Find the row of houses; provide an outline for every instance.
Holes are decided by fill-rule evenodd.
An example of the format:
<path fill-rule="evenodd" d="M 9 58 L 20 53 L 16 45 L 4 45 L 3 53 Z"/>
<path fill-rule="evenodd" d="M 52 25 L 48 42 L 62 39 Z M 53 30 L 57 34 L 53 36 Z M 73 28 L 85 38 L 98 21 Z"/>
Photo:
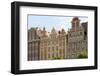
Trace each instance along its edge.
<path fill-rule="evenodd" d="M 80 23 L 80 21 L 78 17 L 74 17 L 71 22 L 72 25 L 70 29 L 66 32 L 63 28 L 59 31 L 55 31 L 57 30 L 53 27 L 51 30 L 51 32 L 46 31 L 45 27 L 42 29 L 36 28 L 32 28 L 28 30 L 28 61 L 37 60 L 47 60 L 62 59 L 75 59 L 79 57 L 77 56 L 79 56 L 81 52 L 86 52 L 86 54 L 88 54 L 87 47 L 88 43 L 87 42 L 88 38 L 87 31 L 87 25 L 88 23 L 86 22 Z"/>

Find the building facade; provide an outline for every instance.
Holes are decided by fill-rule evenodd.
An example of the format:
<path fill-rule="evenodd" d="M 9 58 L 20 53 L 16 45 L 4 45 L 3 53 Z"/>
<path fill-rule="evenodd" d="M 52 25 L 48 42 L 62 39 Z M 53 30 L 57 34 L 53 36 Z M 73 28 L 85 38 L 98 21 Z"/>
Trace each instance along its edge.
<path fill-rule="evenodd" d="M 45 26 L 42 30 L 38 28 L 32 28 L 29 30 L 28 31 L 28 60 L 47 60 L 62 59 L 74 59 L 78 58 L 78 57 L 82 52 L 86 52 L 86 54 L 88 54 L 87 47 L 88 46 L 87 41 L 88 40 L 87 37 L 88 39 L 87 34 L 87 25 L 88 23 L 86 22 L 82 23 L 81 24 L 79 19 L 78 17 L 74 17 L 71 22 L 72 25 L 70 29 L 66 32 L 63 28 L 59 31 L 55 31 L 57 30 L 53 27 L 51 30 L 51 32 L 47 32 L 45 28 Z"/>
<path fill-rule="evenodd" d="M 39 58 L 39 54 L 40 48 L 39 50 L 40 44 L 40 38 L 37 33 L 37 28 L 30 28 L 32 29 L 28 30 L 28 61 L 37 60 L 39 60 L 40 56 Z"/>
<path fill-rule="evenodd" d="M 68 59 L 72 58 L 70 59 L 75 58 L 77 58 L 82 52 L 86 52 L 88 55 L 87 47 L 88 49 L 87 45 L 88 47 L 87 40 L 88 40 L 87 35 L 87 22 L 83 23 L 80 23 L 80 21 L 78 17 L 76 17 L 72 19 L 71 24 L 72 22 L 72 27 L 68 32 L 68 46 L 67 51 L 68 49 L 67 53 L 67 57 Z"/>
<path fill-rule="evenodd" d="M 67 51 L 66 46 L 66 33 L 63 28 L 62 30 L 58 32 L 54 29 L 56 28 L 52 28 L 51 33 L 46 34 L 45 32 L 44 36 L 43 34 L 41 38 L 40 36 L 40 59 L 43 60 L 47 60 L 60 59 L 64 59 L 66 55 L 65 54 L 66 49 Z"/>

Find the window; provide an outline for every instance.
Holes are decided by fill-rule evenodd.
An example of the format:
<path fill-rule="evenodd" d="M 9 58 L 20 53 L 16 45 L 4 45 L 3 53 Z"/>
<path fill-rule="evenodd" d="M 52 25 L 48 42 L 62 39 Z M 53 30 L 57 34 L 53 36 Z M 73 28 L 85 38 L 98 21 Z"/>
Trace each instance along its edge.
<path fill-rule="evenodd" d="M 58 46 L 56 46 L 56 50 L 58 51 Z"/>
<path fill-rule="evenodd" d="M 80 35 L 82 35 L 82 32 L 80 32 Z"/>
<path fill-rule="evenodd" d="M 68 35 L 71 36 L 71 34 Z"/>
<path fill-rule="evenodd" d="M 52 47 L 52 51 L 54 51 L 54 47 Z"/>
<path fill-rule="evenodd" d="M 54 44 L 54 42 L 51 43 Z"/>
<path fill-rule="evenodd" d="M 53 52 L 52 55 L 53 59 L 55 56 Z"/>
<path fill-rule="evenodd" d="M 50 45 L 50 41 L 48 41 L 48 45 Z"/>
<path fill-rule="evenodd" d="M 63 51 L 65 51 L 65 48 L 63 48 Z"/>
<path fill-rule="evenodd" d="M 48 47 L 48 52 L 50 52 L 50 47 Z"/>
<path fill-rule="evenodd" d="M 87 32 L 84 32 L 85 36 L 87 35 Z"/>
<path fill-rule="evenodd" d="M 48 53 L 48 58 L 50 58 L 50 53 Z"/>

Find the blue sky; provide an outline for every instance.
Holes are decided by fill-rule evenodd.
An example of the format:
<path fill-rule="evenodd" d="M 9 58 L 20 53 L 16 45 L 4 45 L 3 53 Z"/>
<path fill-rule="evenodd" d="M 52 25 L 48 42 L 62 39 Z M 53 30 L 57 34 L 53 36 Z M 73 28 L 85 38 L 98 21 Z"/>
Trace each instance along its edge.
<path fill-rule="evenodd" d="M 71 28 L 71 21 L 74 16 L 54 16 L 40 15 L 28 15 L 28 29 L 30 29 L 32 27 L 38 27 L 42 29 L 44 26 L 49 33 L 53 27 L 58 31 L 59 30 L 61 30 L 61 28 L 64 28 L 66 32 L 68 29 L 69 28 Z M 82 22 L 87 22 L 88 20 L 88 18 L 86 17 L 81 17 L 83 16 L 79 17 L 81 23 Z"/>

